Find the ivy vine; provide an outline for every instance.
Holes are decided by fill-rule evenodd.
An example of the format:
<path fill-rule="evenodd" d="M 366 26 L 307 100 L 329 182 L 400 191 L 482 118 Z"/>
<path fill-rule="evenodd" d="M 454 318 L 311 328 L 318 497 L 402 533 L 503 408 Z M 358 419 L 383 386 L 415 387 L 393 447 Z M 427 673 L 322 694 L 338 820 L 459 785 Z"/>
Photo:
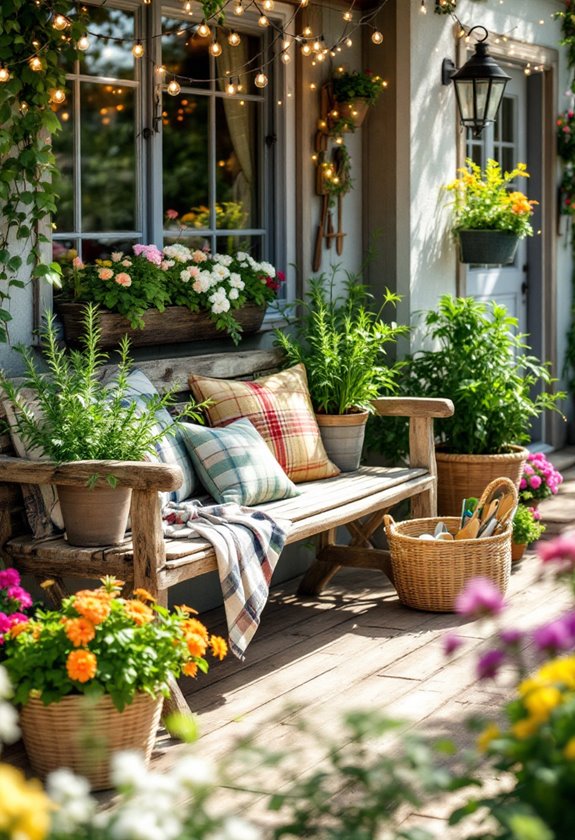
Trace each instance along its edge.
<path fill-rule="evenodd" d="M 22 276 L 30 276 L 33 281 L 57 281 L 60 270 L 56 263 L 42 260 L 42 244 L 48 245 L 50 240 L 41 230 L 41 226 L 56 209 L 56 194 L 54 183 L 56 164 L 49 137 L 60 129 L 60 123 L 51 107 L 54 96 L 61 96 L 65 89 L 64 62 L 78 57 L 77 42 L 86 32 L 86 18 L 82 11 L 71 13 L 69 0 L 54 0 L 50 3 L 25 0 L 2 0 L 0 7 L 0 136 L 0 201 L 2 216 L 0 232 L 0 343 L 8 340 L 8 323 L 12 318 L 8 308 L 11 289 L 25 285 Z"/>

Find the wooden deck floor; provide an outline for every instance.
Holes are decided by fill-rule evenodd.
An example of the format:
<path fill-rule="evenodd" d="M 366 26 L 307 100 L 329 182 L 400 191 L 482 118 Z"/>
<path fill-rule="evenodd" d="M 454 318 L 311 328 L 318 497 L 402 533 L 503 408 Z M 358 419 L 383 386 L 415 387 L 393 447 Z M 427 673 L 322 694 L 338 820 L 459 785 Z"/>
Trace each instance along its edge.
<path fill-rule="evenodd" d="M 471 740 L 462 722 L 472 712 L 492 712 L 506 695 L 505 687 L 475 683 L 473 648 L 478 648 L 489 634 L 488 627 L 453 614 L 425 613 L 403 607 L 385 577 L 377 572 L 350 570 L 338 574 L 319 599 L 296 599 L 297 580 L 273 589 L 259 629 L 242 664 L 233 657 L 212 665 L 209 675 L 182 682 L 191 710 L 198 715 L 201 733 L 198 753 L 232 765 L 237 738 L 251 734 L 259 744 L 290 753 L 302 774 L 316 766 L 323 756 L 321 748 L 301 733 L 297 722 L 303 719 L 317 731 L 337 739 L 342 712 L 354 709 L 377 709 L 423 732 L 451 736 L 462 746 Z M 505 622 L 525 629 L 555 616 L 570 601 L 562 586 L 538 579 L 539 563 L 531 551 L 513 569 L 508 598 L 510 606 Z M 575 469 L 569 469 L 559 497 L 542 504 L 549 536 L 575 526 Z M 256 793 L 223 793 L 220 805 L 251 816 L 264 824 L 268 821 L 264 798 Z M 419 814 L 404 813 L 406 820 L 442 833 L 445 805 L 438 803 Z M 170 764 L 185 746 L 171 741 L 161 732 L 152 763 L 159 770 Z M 442 652 L 442 636 L 455 628 L 469 643 L 448 662 Z M 225 632 L 223 609 L 201 615 L 212 632 Z M 267 789 L 281 785 L 281 779 L 269 775 Z"/>

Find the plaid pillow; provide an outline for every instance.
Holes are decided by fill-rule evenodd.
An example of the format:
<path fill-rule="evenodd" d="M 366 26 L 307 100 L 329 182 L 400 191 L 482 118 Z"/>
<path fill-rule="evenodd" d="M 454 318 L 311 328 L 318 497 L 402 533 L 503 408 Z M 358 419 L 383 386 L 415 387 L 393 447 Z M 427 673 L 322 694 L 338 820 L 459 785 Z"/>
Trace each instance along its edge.
<path fill-rule="evenodd" d="M 296 496 L 299 492 L 280 467 L 262 438 L 248 419 L 241 419 L 224 428 L 209 428 L 187 423 L 182 424 L 182 435 L 197 472 L 204 486 L 219 504 L 231 502 L 248 506 Z"/>
<path fill-rule="evenodd" d="M 164 502 L 173 501 L 179 502 L 189 498 L 197 487 L 196 477 L 180 429 L 173 434 L 167 434 L 155 444 L 157 461 L 164 463 L 176 464 L 183 470 L 183 482 L 180 488 L 174 491 L 161 494 Z M 126 396 L 144 408 L 151 398 L 158 395 L 158 391 L 145 374 L 138 369 L 134 369 L 127 377 L 127 383 Z M 173 424 L 173 420 L 167 409 L 163 408 L 156 412 L 158 424 L 158 430 L 164 430 Z"/>
<path fill-rule="evenodd" d="M 211 426 L 225 426 L 239 418 L 248 418 L 263 438 L 280 465 L 293 482 L 301 482 L 333 477 L 341 471 L 329 460 L 324 448 L 308 391 L 306 371 L 302 363 L 281 372 L 266 376 L 252 382 L 214 379 L 192 374 L 189 378 L 190 389 L 198 401 L 210 399 L 212 404 L 205 410 Z"/>

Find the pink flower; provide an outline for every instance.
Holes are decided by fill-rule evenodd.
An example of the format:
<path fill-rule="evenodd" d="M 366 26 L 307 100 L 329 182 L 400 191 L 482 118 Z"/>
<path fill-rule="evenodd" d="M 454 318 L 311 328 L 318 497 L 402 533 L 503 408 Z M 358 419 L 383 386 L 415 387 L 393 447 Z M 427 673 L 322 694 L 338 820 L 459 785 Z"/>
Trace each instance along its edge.
<path fill-rule="evenodd" d="M 523 490 L 527 488 L 527 480 L 524 478 L 522 478 L 520 482 L 520 490 Z"/>
<path fill-rule="evenodd" d="M 208 258 L 207 254 L 202 250 L 195 250 L 192 254 L 192 258 L 195 263 L 201 263 L 207 260 Z"/>
<path fill-rule="evenodd" d="M 446 656 L 448 656 L 452 654 L 463 644 L 463 640 L 457 634 L 453 633 L 448 633 L 443 639 L 443 649 Z"/>
<path fill-rule="evenodd" d="M 482 655 L 479 659 L 476 666 L 478 678 L 481 680 L 495 677 L 505 658 L 505 655 L 503 651 L 497 649 L 493 649 Z"/>
<path fill-rule="evenodd" d="M 118 262 L 122 260 L 124 256 L 123 252 L 114 252 L 111 254 L 111 258 L 112 262 Z"/>
<path fill-rule="evenodd" d="M 130 287 L 132 284 L 132 280 L 129 274 L 125 272 L 120 272 L 115 278 L 116 283 L 122 286 L 126 287 Z"/>
<path fill-rule="evenodd" d="M 549 563 L 558 561 L 571 568 L 575 566 L 575 532 L 568 534 L 561 535 L 551 541 L 538 546 L 538 553 L 543 563 Z"/>
<path fill-rule="evenodd" d="M 456 597 L 455 606 L 457 612 L 465 615 L 479 617 L 489 615 L 495 615 L 501 612 L 504 606 L 504 600 L 501 592 L 489 578 L 477 577 L 469 581 L 462 592 Z"/>
<path fill-rule="evenodd" d="M 73 268 L 77 270 L 82 270 L 85 266 L 82 260 L 79 256 L 77 256 L 73 258 L 72 263 Z"/>
<path fill-rule="evenodd" d="M 20 586 L 18 585 L 14 585 L 7 588 L 6 593 L 8 598 L 17 602 L 21 608 L 26 608 L 32 606 L 32 599 L 29 593 Z"/>
<path fill-rule="evenodd" d="M 163 258 L 161 253 L 156 246 L 152 244 L 148 245 L 137 244 L 133 246 L 134 254 L 143 256 L 150 262 L 156 265 L 160 266 Z"/>
<path fill-rule="evenodd" d="M 19 574 L 17 570 L 13 568 L 8 568 L 4 570 L 0 570 L 0 588 L 5 588 L 11 586 L 15 586 L 19 585 L 21 579 Z"/>
<path fill-rule="evenodd" d="M 177 219 L 179 214 L 177 210 L 172 209 L 170 209 L 166 211 L 166 217 L 171 220 L 173 220 Z"/>
<path fill-rule="evenodd" d="M 541 486 L 542 482 L 542 480 L 540 476 L 536 475 L 532 475 L 528 481 L 528 482 L 533 489 L 537 489 Z"/>
<path fill-rule="evenodd" d="M 111 279 L 114 275 L 113 269 L 108 268 L 104 267 L 98 269 L 98 276 L 100 279 L 105 281 Z"/>

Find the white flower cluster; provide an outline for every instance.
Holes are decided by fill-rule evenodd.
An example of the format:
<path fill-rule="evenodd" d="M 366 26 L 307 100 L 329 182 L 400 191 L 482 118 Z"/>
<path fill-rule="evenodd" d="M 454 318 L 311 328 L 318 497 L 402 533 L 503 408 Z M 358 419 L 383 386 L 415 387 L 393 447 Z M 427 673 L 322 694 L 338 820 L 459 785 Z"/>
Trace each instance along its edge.
<path fill-rule="evenodd" d="M 96 828 L 99 836 L 119 840 L 177 840 L 191 836 L 189 823 L 194 821 L 194 816 L 200 816 L 199 823 L 205 822 L 197 812 L 200 806 L 194 799 L 194 794 L 200 794 L 200 799 L 217 785 L 217 778 L 214 766 L 207 760 L 188 753 L 183 754 L 170 770 L 161 772 L 149 771 L 141 753 L 127 751 L 113 755 L 111 772 L 112 782 L 121 795 L 114 808 L 96 813 L 96 800 L 90 796 L 88 782 L 67 770 L 59 770 L 48 777 L 47 792 L 58 807 L 53 818 L 53 828 L 62 840 L 75 838 L 82 826 Z M 216 821 L 217 827 L 209 830 L 201 829 L 192 834 L 199 840 L 261 840 L 261 832 L 249 823 L 235 816 Z"/>
<path fill-rule="evenodd" d="M 12 689 L 8 675 L 4 667 L 0 665 L 0 748 L 3 743 L 14 743 L 20 736 L 20 731 L 18 725 L 18 714 L 16 710 L 8 701 L 12 694 Z"/>

